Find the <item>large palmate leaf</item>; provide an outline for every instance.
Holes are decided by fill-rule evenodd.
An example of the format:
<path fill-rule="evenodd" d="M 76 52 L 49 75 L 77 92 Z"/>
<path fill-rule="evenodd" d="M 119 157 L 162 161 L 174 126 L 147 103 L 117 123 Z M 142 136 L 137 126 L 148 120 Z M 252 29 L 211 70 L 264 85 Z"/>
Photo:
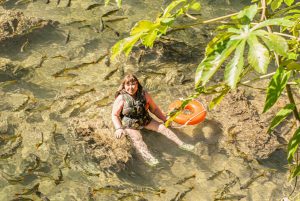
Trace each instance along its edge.
<path fill-rule="evenodd" d="M 237 47 L 233 58 L 227 65 L 225 69 L 225 75 L 224 75 L 226 83 L 232 88 L 235 88 L 237 83 L 239 80 L 243 69 L 244 61 L 243 55 L 246 41 L 244 39 Z"/>
<path fill-rule="evenodd" d="M 288 144 L 288 158 L 287 158 L 289 163 L 291 163 L 294 157 L 294 155 L 298 148 L 300 141 L 300 128 L 298 128 L 291 139 L 290 140 Z"/>
<path fill-rule="evenodd" d="M 279 26 L 290 27 L 294 26 L 295 23 L 292 21 L 287 19 L 281 18 L 276 18 L 272 19 L 269 19 L 259 23 L 252 28 L 251 29 L 250 31 L 252 31 L 268 26 L 276 25 Z"/>
<path fill-rule="evenodd" d="M 211 54 L 212 52 L 217 51 L 220 53 L 224 50 L 230 37 L 234 34 L 231 33 L 221 33 L 217 35 L 207 44 L 205 51 L 205 55 L 207 56 Z M 223 46 L 223 50 L 222 48 L 221 46 Z"/>
<path fill-rule="evenodd" d="M 253 31 L 252 33 L 260 37 L 271 51 L 273 51 L 278 54 L 282 56 L 287 56 L 287 54 L 289 49 L 287 41 L 282 37 L 278 35 L 262 30 L 256 30 L 258 31 Z"/>
<path fill-rule="evenodd" d="M 226 46 L 224 50 L 220 53 L 217 51 L 215 51 L 203 59 L 202 61 L 197 68 L 195 75 L 195 87 L 202 85 L 202 86 L 206 84 L 209 80 L 215 73 L 226 59 L 227 59 L 237 46 L 240 42 L 240 40 L 231 40 L 225 44 Z"/>
<path fill-rule="evenodd" d="M 247 42 L 249 46 L 248 61 L 249 63 L 258 73 L 265 74 L 267 70 L 267 68 L 270 62 L 269 53 L 268 49 L 258 41 L 256 36 L 253 34 L 251 34 L 248 38 Z"/>
<path fill-rule="evenodd" d="M 282 67 L 279 67 L 274 75 L 271 80 L 268 87 L 267 91 L 267 95 L 263 112 L 265 112 L 271 108 L 276 102 L 280 96 L 285 87 L 290 76 L 291 72 L 286 70 Z"/>
<path fill-rule="evenodd" d="M 285 120 L 288 115 L 292 113 L 295 107 L 295 105 L 293 104 L 289 104 L 287 105 L 278 112 L 273 119 L 270 126 L 269 127 L 268 132 L 270 132 L 284 120 Z"/>

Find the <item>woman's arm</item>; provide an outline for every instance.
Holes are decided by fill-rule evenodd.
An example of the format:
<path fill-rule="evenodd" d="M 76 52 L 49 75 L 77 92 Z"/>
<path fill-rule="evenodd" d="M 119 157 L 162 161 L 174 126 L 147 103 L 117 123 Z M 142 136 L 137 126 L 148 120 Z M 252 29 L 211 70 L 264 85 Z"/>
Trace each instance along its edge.
<path fill-rule="evenodd" d="M 122 110 L 124 103 L 124 102 L 121 95 L 119 95 L 114 102 L 112 110 L 112 119 L 116 132 L 115 130 L 115 134 L 117 138 L 120 138 L 124 132 L 123 128 L 122 127 L 122 123 L 120 118 L 120 114 Z"/>
<path fill-rule="evenodd" d="M 151 97 L 149 93 L 145 92 L 145 96 L 148 104 L 149 104 L 149 108 L 150 112 L 154 114 L 157 117 L 164 122 L 168 119 L 167 118 L 166 115 L 164 115 L 160 108 L 157 106 Z"/>

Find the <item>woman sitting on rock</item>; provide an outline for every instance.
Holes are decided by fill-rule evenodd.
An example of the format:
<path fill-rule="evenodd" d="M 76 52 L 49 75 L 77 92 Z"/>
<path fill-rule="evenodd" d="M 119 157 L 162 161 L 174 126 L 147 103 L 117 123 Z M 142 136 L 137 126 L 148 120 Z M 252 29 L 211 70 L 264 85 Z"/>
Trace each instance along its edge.
<path fill-rule="evenodd" d="M 161 133 L 174 142 L 183 150 L 192 151 L 194 148 L 194 146 L 183 142 L 176 136 L 174 132 L 164 126 L 164 124 L 157 121 L 151 118 L 148 112 L 148 110 L 157 117 L 164 122 L 168 119 L 167 118 L 160 109 L 155 103 L 147 92 L 143 90 L 143 88 L 136 77 L 131 74 L 125 75 L 125 77 L 116 94 L 115 99 L 113 106 L 112 113 L 112 119 L 115 129 L 115 134 L 116 138 L 120 138 L 123 135 L 127 134 L 132 141 L 134 146 L 138 152 L 149 165 L 154 166 L 160 162 L 151 154 L 143 140 L 140 131 L 143 128 Z"/>

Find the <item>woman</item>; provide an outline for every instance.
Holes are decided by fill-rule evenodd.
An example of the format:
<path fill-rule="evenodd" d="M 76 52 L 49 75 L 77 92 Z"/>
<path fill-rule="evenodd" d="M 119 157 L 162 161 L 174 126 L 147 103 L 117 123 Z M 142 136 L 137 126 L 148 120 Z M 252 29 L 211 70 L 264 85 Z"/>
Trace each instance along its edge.
<path fill-rule="evenodd" d="M 133 145 L 139 153 L 149 165 L 155 166 L 160 162 L 154 157 L 152 155 L 148 149 L 142 138 L 140 131 L 143 128 L 161 133 L 174 142 L 182 149 L 189 151 L 193 151 L 194 146 L 183 142 L 169 129 L 164 126 L 164 124 L 158 122 L 150 117 L 148 110 L 157 117 L 164 122 L 168 119 L 162 112 L 159 107 L 155 104 L 150 95 L 145 91 L 144 91 L 137 78 L 133 74 L 129 74 L 125 76 L 125 77 L 116 94 L 115 99 L 113 106 L 112 113 L 112 119 L 115 129 L 115 134 L 116 138 L 120 138 L 123 135 L 127 134 L 133 142 Z"/>

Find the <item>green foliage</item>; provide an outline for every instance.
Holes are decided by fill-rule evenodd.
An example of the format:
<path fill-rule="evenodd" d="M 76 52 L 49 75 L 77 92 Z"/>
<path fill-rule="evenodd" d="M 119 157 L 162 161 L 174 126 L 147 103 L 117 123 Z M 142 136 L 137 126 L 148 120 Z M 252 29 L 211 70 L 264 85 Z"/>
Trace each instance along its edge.
<path fill-rule="evenodd" d="M 294 0 L 273 0 L 269 3 L 271 3 L 271 9 L 274 11 L 279 8 L 280 8 L 283 2 L 288 6 L 291 6 L 294 2 Z"/>
<path fill-rule="evenodd" d="M 118 7 L 121 7 L 122 4 L 122 0 L 115 0 L 116 3 Z M 111 1 L 109 0 L 105 0 L 105 5 L 109 5 L 107 4 Z"/>
<path fill-rule="evenodd" d="M 243 56 L 245 49 L 245 42 L 246 40 L 249 47 L 248 62 L 257 73 L 266 74 L 268 66 L 270 62 L 270 55 L 269 51 L 273 51 L 281 55 L 287 56 L 288 48 L 288 43 L 284 38 L 260 29 L 261 28 L 272 25 L 293 26 L 293 22 L 289 20 L 279 18 L 277 19 L 270 19 L 257 24 L 251 28 L 250 23 L 239 27 L 229 27 L 226 32 L 216 36 L 208 45 L 206 49 L 206 56 L 199 65 L 196 71 L 195 80 L 196 88 L 200 85 L 204 86 L 221 66 L 226 59 L 231 59 L 226 67 L 224 78 L 226 82 L 232 88 L 236 88 L 237 82 L 241 79 L 240 75 L 243 70 L 244 62 Z M 255 5 L 247 8 L 239 13 L 234 19 L 241 19 L 243 18 L 242 14 L 250 20 L 254 18 L 254 15 L 257 11 L 257 6 Z M 232 59 L 230 56 L 234 49 L 237 49 Z M 258 36 L 266 44 L 264 45 L 258 40 Z"/>
<path fill-rule="evenodd" d="M 160 16 L 154 21 L 143 20 L 136 23 L 132 29 L 128 38 L 122 40 L 115 44 L 112 48 L 112 54 L 111 58 L 114 59 L 118 55 L 119 55 L 123 52 L 128 56 L 132 49 L 135 44 L 140 40 L 143 45 L 147 47 L 152 48 L 155 40 L 159 39 L 161 35 L 166 34 L 167 30 L 171 27 L 175 20 L 177 18 L 188 12 L 189 9 L 197 10 L 201 8 L 200 3 L 193 0 L 192 1 L 184 0 L 175 0 L 169 4 L 164 10 Z"/>
<path fill-rule="evenodd" d="M 228 87 L 224 87 L 226 88 L 223 88 L 219 95 L 212 100 L 209 105 L 209 110 L 212 110 L 215 106 L 219 104 L 229 91 L 231 89 Z"/>
<path fill-rule="evenodd" d="M 293 104 L 287 104 L 286 106 L 279 111 L 273 119 L 268 130 L 268 132 L 270 132 L 284 120 L 285 120 L 287 116 L 291 114 L 295 108 L 295 105 Z"/>
<path fill-rule="evenodd" d="M 221 44 L 219 48 L 214 50 L 210 55 L 206 56 L 202 62 L 199 65 L 196 71 L 195 79 L 196 87 L 201 86 L 199 85 L 204 86 L 210 79 L 220 67 L 223 62 L 227 59 L 237 46 L 238 45 L 240 41 L 236 40 L 230 40 L 225 43 L 225 47 Z M 220 52 L 219 54 L 220 49 L 224 49 Z"/>
<path fill-rule="evenodd" d="M 289 163 L 292 163 L 292 161 L 297 150 L 300 142 L 300 128 L 298 128 L 291 139 L 290 140 L 288 144 L 288 156 L 287 158 Z"/>
<path fill-rule="evenodd" d="M 229 62 L 225 68 L 225 82 L 232 88 L 236 88 L 236 86 L 240 78 L 243 68 L 244 60 L 243 56 L 245 47 L 245 40 L 243 40 L 237 47 L 235 51 L 235 53 L 233 59 Z"/>
<path fill-rule="evenodd" d="M 280 96 L 285 87 L 290 76 L 291 72 L 286 70 L 282 67 L 279 67 L 274 75 L 271 80 L 267 89 L 267 95 L 263 112 L 265 112 L 271 108 L 276 102 Z"/>
<path fill-rule="evenodd" d="M 258 73 L 265 74 L 267 71 L 268 66 L 270 62 L 269 53 L 268 49 L 258 41 L 256 35 L 251 34 L 247 42 L 249 46 L 248 62 Z"/>

